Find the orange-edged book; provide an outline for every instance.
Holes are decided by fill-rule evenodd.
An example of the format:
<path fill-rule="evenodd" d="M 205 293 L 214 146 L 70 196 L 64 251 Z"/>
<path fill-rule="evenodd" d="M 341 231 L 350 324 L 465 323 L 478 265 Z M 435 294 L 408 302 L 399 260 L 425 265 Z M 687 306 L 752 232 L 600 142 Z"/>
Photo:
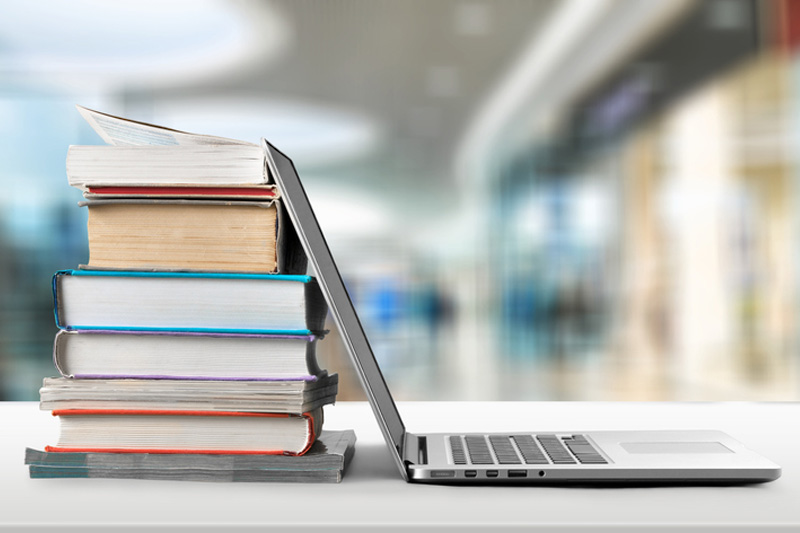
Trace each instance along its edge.
<path fill-rule="evenodd" d="M 61 430 L 58 445 L 45 448 L 49 452 L 158 453 L 163 454 L 225 454 L 302 455 L 311 447 L 322 428 L 323 416 L 321 408 L 302 415 L 226 411 L 93 409 L 89 410 L 55 410 L 51 413 L 61 419 Z"/>

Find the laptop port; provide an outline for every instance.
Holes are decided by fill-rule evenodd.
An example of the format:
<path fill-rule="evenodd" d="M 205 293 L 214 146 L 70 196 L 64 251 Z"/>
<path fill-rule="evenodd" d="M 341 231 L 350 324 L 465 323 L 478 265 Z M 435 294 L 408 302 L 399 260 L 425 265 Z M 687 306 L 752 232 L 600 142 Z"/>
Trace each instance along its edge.
<path fill-rule="evenodd" d="M 486 472 L 486 476 L 491 478 L 495 478 L 498 477 L 498 470 L 487 470 Z"/>
<path fill-rule="evenodd" d="M 477 476 L 477 471 L 475 470 L 466 470 L 465 473 L 465 477 L 469 478 L 473 478 Z"/>
<path fill-rule="evenodd" d="M 523 470 L 509 470 L 508 473 L 508 477 L 511 478 L 520 478 L 527 477 L 527 471 Z"/>

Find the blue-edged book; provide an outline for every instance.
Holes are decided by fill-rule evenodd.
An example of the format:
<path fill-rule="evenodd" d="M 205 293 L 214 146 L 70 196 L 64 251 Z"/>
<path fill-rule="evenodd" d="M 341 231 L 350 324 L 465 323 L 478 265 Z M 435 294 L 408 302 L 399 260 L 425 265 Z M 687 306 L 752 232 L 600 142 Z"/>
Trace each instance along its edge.
<path fill-rule="evenodd" d="M 328 308 L 314 278 L 301 275 L 253 274 L 81 270 L 58 271 L 53 278 L 53 288 L 56 325 L 61 329 L 71 331 L 94 330 L 117 331 L 153 331 L 247 334 L 306 335 L 323 331 Z"/>

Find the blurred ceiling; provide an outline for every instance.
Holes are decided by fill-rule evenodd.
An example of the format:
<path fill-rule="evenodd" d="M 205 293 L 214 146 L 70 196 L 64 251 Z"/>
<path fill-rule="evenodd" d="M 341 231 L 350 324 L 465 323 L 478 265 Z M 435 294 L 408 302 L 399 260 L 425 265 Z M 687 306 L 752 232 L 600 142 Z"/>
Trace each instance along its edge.
<path fill-rule="evenodd" d="M 438 191 L 446 194 L 453 184 L 453 152 L 470 120 L 498 80 L 542 24 L 553 7 L 553 0 L 522 1 L 416 0 L 342 0 L 322 2 L 306 0 L 277 0 L 270 2 L 235 2 L 231 4 L 254 18 L 276 15 L 284 26 L 285 42 L 281 54 L 259 68 L 258 64 L 200 83 L 127 92 L 125 100 L 127 108 L 148 110 L 155 117 L 161 117 L 187 99 L 197 102 L 251 102 L 250 122 L 264 121 L 263 135 L 267 135 L 275 106 L 335 113 L 369 132 L 368 149 L 353 152 L 352 157 L 325 161 L 324 179 L 359 185 L 379 194 L 411 199 L 417 195 L 411 186 L 424 184 L 427 192 Z M 308 165 L 294 153 L 296 164 L 311 179 L 322 170 L 307 157 Z M 171 126 L 190 130 L 185 121 L 175 119 Z M 221 134 L 228 132 L 202 131 Z"/>
<path fill-rule="evenodd" d="M 41 0 L 36 3 L 12 3 L 0 23 L 0 75 L 11 85 L 70 94 L 77 102 L 97 102 L 105 111 L 184 130 L 251 140 L 265 136 L 292 156 L 307 184 L 324 185 L 332 206 L 340 206 L 342 197 L 358 191 L 362 204 L 387 213 L 383 226 L 400 228 L 413 223 L 436 228 L 438 219 L 455 218 L 473 210 L 477 195 L 467 189 L 492 185 L 469 174 L 489 175 L 484 168 L 552 118 L 625 56 L 633 44 L 667 19 L 664 13 L 690 1 L 653 2 L 649 0 L 176 0 L 142 0 L 113 2 Z"/>

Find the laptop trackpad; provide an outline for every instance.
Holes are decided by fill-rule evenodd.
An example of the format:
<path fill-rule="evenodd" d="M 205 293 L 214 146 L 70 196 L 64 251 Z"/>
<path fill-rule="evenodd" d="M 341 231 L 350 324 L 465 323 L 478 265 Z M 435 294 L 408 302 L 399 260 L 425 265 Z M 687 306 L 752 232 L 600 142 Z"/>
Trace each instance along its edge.
<path fill-rule="evenodd" d="M 734 453 L 730 449 L 718 442 L 628 442 L 619 444 L 629 453 L 634 454 L 707 454 Z"/>

